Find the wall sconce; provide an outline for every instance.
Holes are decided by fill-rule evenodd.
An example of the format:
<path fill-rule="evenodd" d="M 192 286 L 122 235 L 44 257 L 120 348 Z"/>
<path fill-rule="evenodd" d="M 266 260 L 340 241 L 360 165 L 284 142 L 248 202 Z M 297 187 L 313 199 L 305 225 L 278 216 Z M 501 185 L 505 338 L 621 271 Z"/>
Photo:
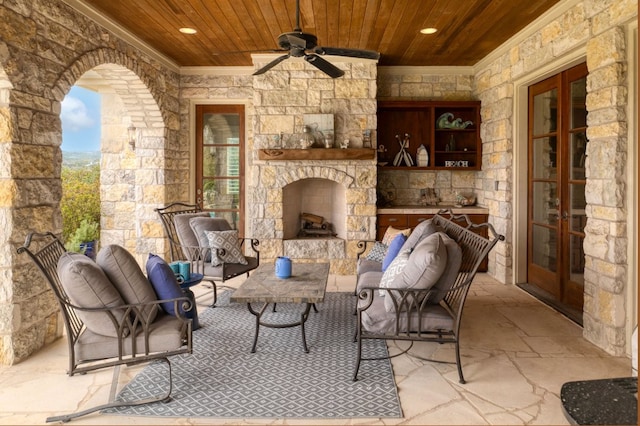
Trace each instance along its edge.
<path fill-rule="evenodd" d="M 132 123 L 127 129 L 129 143 L 131 150 L 135 150 L 135 145 L 137 137 L 137 135 L 136 128 L 135 128 Z"/>

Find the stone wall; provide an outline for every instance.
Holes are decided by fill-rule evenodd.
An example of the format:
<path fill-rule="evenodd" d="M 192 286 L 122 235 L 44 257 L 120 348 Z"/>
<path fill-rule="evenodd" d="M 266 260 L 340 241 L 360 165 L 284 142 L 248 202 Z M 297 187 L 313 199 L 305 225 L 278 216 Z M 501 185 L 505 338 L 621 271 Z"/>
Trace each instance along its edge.
<path fill-rule="evenodd" d="M 589 140 L 586 165 L 587 220 L 585 246 L 586 262 L 585 277 L 584 334 L 586 338 L 614 355 L 625 354 L 625 319 L 629 314 L 624 304 L 629 290 L 627 286 L 627 223 L 626 177 L 627 159 L 627 127 L 626 106 L 629 101 L 627 67 L 626 24 L 637 19 L 637 0 L 587 0 L 576 2 L 556 19 L 512 46 L 502 54 L 483 63 L 477 71 L 475 93 L 482 103 L 483 170 L 475 187 L 482 191 L 480 198 L 489 209 L 494 227 L 507 237 L 506 243 L 496 247 L 496 277 L 503 282 L 511 282 L 513 271 L 513 209 L 514 189 L 517 183 L 513 181 L 514 147 L 513 132 L 516 118 L 514 114 L 515 81 L 523 80 L 578 50 L 584 50 L 589 73 L 587 82 L 588 136 Z"/>
<path fill-rule="evenodd" d="M 130 204 L 127 213 L 136 218 L 128 225 L 130 233 L 117 242 L 131 248 L 138 258 L 153 250 L 164 251 L 164 241 L 153 208 L 165 202 L 166 182 L 185 166 L 177 161 L 179 120 L 178 111 L 178 82 L 177 73 L 143 52 L 132 47 L 92 21 L 59 1 L 36 0 L 29 2 L 0 2 L 0 223 L 4 231 L 0 237 L 0 364 L 14 364 L 61 335 L 62 328 L 56 303 L 44 280 L 25 254 L 19 257 L 15 251 L 30 231 L 61 233 L 62 227 L 59 204 L 61 197 L 61 137 L 60 104 L 71 87 L 86 72 L 107 64 L 121 74 L 113 86 L 114 91 L 122 90 L 125 111 L 120 113 L 135 116 L 136 127 L 148 131 L 142 136 L 154 135 L 136 150 L 134 188 L 135 205 Z"/>

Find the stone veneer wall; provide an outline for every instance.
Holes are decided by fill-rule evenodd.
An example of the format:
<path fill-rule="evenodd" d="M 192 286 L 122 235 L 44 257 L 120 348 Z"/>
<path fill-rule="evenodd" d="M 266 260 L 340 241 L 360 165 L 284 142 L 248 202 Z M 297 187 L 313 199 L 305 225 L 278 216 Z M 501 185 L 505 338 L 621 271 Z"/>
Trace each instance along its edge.
<path fill-rule="evenodd" d="M 252 119 L 252 132 L 254 136 L 254 154 L 251 180 L 247 182 L 249 196 L 247 218 L 251 218 L 252 235 L 260 239 L 261 260 L 270 261 L 281 255 L 292 255 L 299 261 L 316 261 L 324 256 L 330 259 L 332 274 L 355 274 L 357 240 L 375 237 L 376 160 L 358 161 L 261 161 L 257 159 L 257 150 L 263 148 L 274 148 L 280 145 L 276 138 L 282 132 L 286 136 L 301 130 L 304 113 L 334 114 L 335 141 L 350 139 L 352 146 L 362 146 L 362 129 L 376 128 L 376 65 L 374 61 L 356 62 L 339 61 L 335 64 L 345 70 L 345 76 L 338 79 L 331 79 L 302 60 L 291 59 L 254 80 L 254 115 Z M 288 184 L 303 178 L 325 178 L 345 186 L 347 207 L 346 243 L 332 240 L 298 243 L 293 240 L 283 241 L 283 210 L 282 189 Z"/>
<path fill-rule="evenodd" d="M 135 218 L 129 226 L 133 226 L 132 232 L 121 243 L 133 248 L 138 258 L 152 250 L 164 252 L 165 241 L 153 208 L 163 204 L 175 195 L 170 182 L 185 169 L 179 158 L 188 157 L 188 143 L 182 147 L 178 137 L 179 124 L 178 107 L 178 76 L 176 72 L 125 42 L 96 23 L 60 1 L 36 0 L 27 2 L 0 2 L 0 222 L 3 230 L 0 237 L 0 364 L 13 364 L 25 358 L 46 344 L 61 336 L 62 328 L 57 304 L 45 281 L 26 255 L 18 255 L 16 251 L 29 231 L 52 231 L 60 235 L 62 228 L 60 211 L 62 154 L 60 148 L 62 137 L 59 105 L 72 86 L 87 70 L 114 71 L 119 75 L 113 90 L 125 95 L 123 99 L 125 109 L 121 114 L 134 116 L 136 127 L 146 130 L 135 155 L 134 190 L 135 203 L 127 203 L 129 215 Z"/>
<path fill-rule="evenodd" d="M 483 169 L 476 186 L 484 192 L 481 198 L 490 211 L 491 220 L 498 231 L 506 235 L 507 241 L 496 249 L 496 277 L 504 282 L 511 282 L 513 270 L 513 210 L 514 186 L 512 169 L 514 148 L 513 131 L 515 123 L 514 110 L 514 81 L 532 74 L 578 49 L 585 50 L 589 75 L 587 80 L 588 138 L 586 173 L 587 220 L 585 246 L 586 263 L 585 272 L 584 337 L 610 353 L 622 356 L 627 345 L 625 320 L 629 313 L 624 303 L 628 292 L 627 265 L 635 260 L 626 258 L 628 240 L 626 186 L 627 166 L 627 122 L 626 109 L 629 102 L 626 25 L 637 18 L 637 0 L 585 0 L 576 2 L 555 20 L 511 47 L 501 55 L 485 63 L 477 70 L 475 94 L 482 102 Z M 497 180 L 499 190 L 494 189 Z"/>

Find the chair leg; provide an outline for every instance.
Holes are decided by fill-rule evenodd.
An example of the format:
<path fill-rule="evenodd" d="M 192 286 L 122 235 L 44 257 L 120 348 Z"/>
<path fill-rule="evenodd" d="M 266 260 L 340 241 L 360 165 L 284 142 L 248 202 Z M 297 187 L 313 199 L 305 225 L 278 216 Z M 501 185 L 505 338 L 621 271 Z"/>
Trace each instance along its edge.
<path fill-rule="evenodd" d="M 459 345 L 458 341 L 456 339 L 455 345 L 456 357 L 456 361 L 459 377 L 459 383 L 463 384 L 467 383 L 466 382 L 464 378 L 462 370 L 460 354 Z"/>
<path fill-rule="evenodd" d="M 361 354 L 362 356 L 362 340 L 359 328 L 357 326 L 355 340 L 357 344 L 357 357 L 354 369 L 354 373 L 352 379 L 354 382 L 358 380 L 357 377 L 359 369 L 360 364 L 362 359 Z"/>
<path fill-rule="evenodd" d="M 112 408 L 127 406 L 136 406 L 158 402 L 166 402 L 171 399 L 172 385 L 171 363 L 167 358 L 162 358 L 157 361 L 162 361 L 167 364 L 169 372 L 169 384 L 166 393 L 159 396 L 144 399 L 136 401 L 114 401 L 115 394 L 114 390 L 117 386 L 119 368 L 114 369 L 114 375 L 113 380 L 115 384 L 112 382 L 110 402 L 84 410 L 77 412 L 64 415 L 48 417 L 46 420 L 47 423 L 54 422 L 68 422 L 76 418 L 99 411 Z"/>
<path fill-rule="evenodd" d="M 217 286 L 215 282 L 214 280 L 210 281 L 212 284 L 213 298 L 213 302 L 211 306 L 211 307 L 215 307 L 217 302 Z"/>

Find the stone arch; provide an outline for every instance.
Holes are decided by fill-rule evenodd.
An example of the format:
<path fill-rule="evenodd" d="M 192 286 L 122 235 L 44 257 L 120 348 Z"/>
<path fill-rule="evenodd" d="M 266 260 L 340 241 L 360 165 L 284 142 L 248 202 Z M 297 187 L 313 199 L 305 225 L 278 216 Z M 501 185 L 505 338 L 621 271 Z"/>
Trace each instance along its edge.
<path fill-rule="evenodd" d="M 350 188 L 354 182 L 354 178 L 343 171 L 331 167 L 319 166 L 307 166 L 309 167 L 291 168 L 285 168 L 282 173 L 278 173 L 277 186 L 282 188 L 291 183 L 302 179 L 315 178 L 328 179 L 341 184 L 345 186 L 345 188 Z"/>
<path fill-rule="evenodd" d="M 100 48 L 84 54 L 62 72 L 52 89 L 52 95 L 57 102 L 61 102 L 72 86 L 87 74 L 92 74 L 92 80 L 98 79 L 103 97 L 103 110 L 110 110 L 112 114 L 103 123 L 109 127 L 106 138 L 104 130 L 101 145 L 101 209 L 103 216 L 101 223 L 101 245 L 116 244 L 125 246 L 143 264 L 149 252 L 165 253 L 165 244 L 162 231 L 158 225 L 154 208 L 167 203 L 164 177 L 167 166 L 165 148 L 170 137 L 177 138 L 177 133 L 169 131 L 166 123 L 171 114 L 163 105 L 169 97 L 161 95 L 167 90 L 165 76 L 121 52 L 112 49 Z M 126 128 L 131 125 L 136 128 L 135 150 L 129 147 Z"/>
<path fill-rule="evenodd" d="M 25 56 L 20 70 L 6 68 L 7 74 L 0 70 L 0 188 L 0 224 L 7 230 L 0 239 L 6 239 L 0 258 L 0 273 L 5 278 L 0 285 L 0 293 L 7 295 L 0 303 L 0 310 L 9 313 L 0 320 L 0 364 L 13 364 L 21 361 L 37 350 L 61 336 L 62 328 L 57 305 L 46 283 L 27 257 L 16 254 L 15 248 L 22 244 L 27 233 L 49 231 L 60 234 L 62 229 L 60 206 L 61 195 L 62 131 L 60 116 L 60 103 L 73 85 L 88 71 L 102 72 L 114 78 L 113 93 L 126 94 L 124 102 L 139 132 L 139 146 L 128 160 L 132 165 L 133 184 L 126 205 L 132 218 L 128 233 L 110 241 L 126 245 L 142 264 L 149 252 L 165 253 L 165 238 L 154 208 L 166 203 L 167 193 L 165 177 L 168 171 L 174 174 L 185 165 L 180 161 L 182 152 L 178 142 L 179 123 L 178 76 L 171 70 L 137 60 L 124 53 L 105 48 L 97 49 L 75 57 L 51 80 L 51 69 L 39 66 L 38 57 Z M 17 73 L 28 69 L 31 73 Z"/>

